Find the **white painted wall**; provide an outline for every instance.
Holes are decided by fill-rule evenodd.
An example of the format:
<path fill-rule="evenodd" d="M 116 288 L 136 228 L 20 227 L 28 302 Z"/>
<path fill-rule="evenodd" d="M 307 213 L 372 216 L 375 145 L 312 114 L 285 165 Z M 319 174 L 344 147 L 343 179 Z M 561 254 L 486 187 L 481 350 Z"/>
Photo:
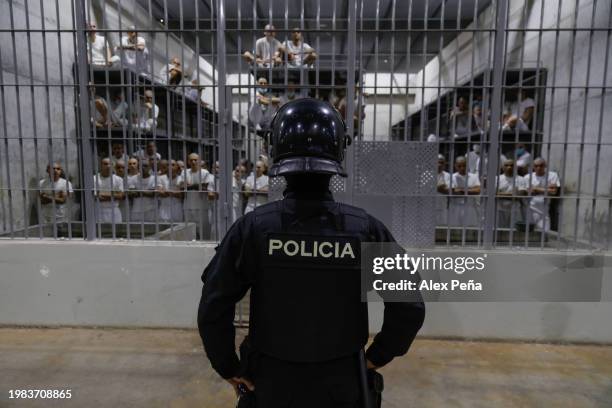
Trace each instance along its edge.
<path fill-rule="evenodd" d="M 201 274 L 214 252 L 214 245 L 197 243 L 143 242 L 126 243 L 105 241 L 93 243 L 74 241 L 6 241 L 0 241 L 0 325 L 84 325 L 138 327 L 196 327 L 197 309 L 202 287 Z M 612 342 L 612 327 L 609 323 L 612 303 L 544 303 L 540 302 L 502 303 L 428 303 L 426 321 L 421 335 L 446 337 L 511 339 L 518 340 Z M 564 252 L 542 254 L 536 251 L 515 252 L 505 254 L 532 267 L 534 271 L 549 270 L 551 263 L 565 265 Z M 606 254 L 601 294 L 608 300 L 612 298 L 612 254 Z M 370 328 L 373 333 L 380 329 L 382 321 L 382 303 L 370 303 Z M 523 273 L 520 281 L 512 280 L 517 288 L 531 287 L 533 280 Z M 500 266 L 511 280 L 514 266 L 511 262 L 502 262 Z M 465 256 L 481 256 L 482 249 L 472 253 L 464 251 Z"/>
<path fill-rule="evenodd" d="M 409 96 L 406 95 L 407 87 L 412 87 L 412 75 L 409 76 L 404 73 L 390 73 L 381 72 L 377 73 L 365 73 L 363 80 L 365 96 L 362 100 L 365 107 L 365 118 L 362 125 L 362 134 L 364 140 L 372 140 L 383 141 L 390 140 L 391 126 L 404 119 L 409 114 L 408 108 L 413 101 L 414 95 L 414 89 L 408 89 Z"/>

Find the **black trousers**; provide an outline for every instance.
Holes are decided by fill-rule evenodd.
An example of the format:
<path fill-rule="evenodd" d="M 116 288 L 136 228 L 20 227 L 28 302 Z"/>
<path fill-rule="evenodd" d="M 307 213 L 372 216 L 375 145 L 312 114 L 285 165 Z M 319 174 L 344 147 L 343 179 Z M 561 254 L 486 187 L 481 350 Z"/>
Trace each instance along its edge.
<path fill-rule="evenodd" d="M 258 355 L 251 371 L 255 387 L 256 408 L 362 408 L 358 361 L 356 355 L 319 363 L 299 363 L 283 361 L 264 355 Z"/>

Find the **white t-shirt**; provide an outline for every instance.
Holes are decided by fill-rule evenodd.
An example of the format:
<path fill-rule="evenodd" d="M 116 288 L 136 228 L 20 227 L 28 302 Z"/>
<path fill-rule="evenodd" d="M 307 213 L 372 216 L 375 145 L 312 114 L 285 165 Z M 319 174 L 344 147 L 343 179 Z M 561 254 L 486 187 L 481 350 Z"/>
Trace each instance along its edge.
<path fill-rule="evenodd" d="M 255 175 L 250 175 L 246 180 L 245 184 L 245 188 L 248 188 L 252 190 L 260 190 L 269 187 L 269 179 L 267 175 L 262 175 L 256 178 L 255 179 Z M 248 198 L 247 207 L 246 205 L 245 213 L 252 211 L 257 207 L 266 204 L 268 201 L 268 194 L 257 193 L 255 194 L 251 194 Z"/>
<path fill-rule="evenodd" d="M 50 196 L 54 196 L 54 193 L 58 193 L 62 191 L 66 197 L 73 193 L 73 188 L 70 182 L 63 178 L 60 178 L 56 181 L 52 181 L 47 177 L 39 181 L 40 193 L 45 193 Z M 66 221 L 65 204 L 55 203 L 50 203 L 46 204 L 41 204 L 42 219 L 46 222 L 53 222 L 53 208 L 55 205 L 55 222 L 61 222 Z"/>
<path fill-rule="evenodd" d="M 214 175 L 210 172 L 207 178 L 207 191 L 210 192 L 219 192 L 218 189 L 219 177 Z"/>
<path fill-rule="evenodd" d="M 139 174 L 133 175 L 129 175 L 128 173 L 127 178 L 127 189 L 132 189 L 132 190 L 136 189 L 136 184 L 140 176 Z"/>
<path fill-rule="evenodd" d="M 219 224 L 221 220 L 221 207 L 217 203 L 218 196 L 213 201 L 209 201 L 208 214 L 209 223 L 211 224 L 211 230 L 213 237 L 216 237 L 219 228 Z M 219 183 L 219 176 L 210 173 L 208 178 L 207 192 L 214 192 L 218 193 Z"/>
<path fill-rule="evenodd" d="M 149 130 L 153 129 L 157 127 L 157 120 L 159 113 L 159 108 L 157 104 L 153 104 L 153 108 L 150 110 L 146 107 L 144 103 L 141 103 L 139 110 L 138 121 L 139 119 L 139 127 L 144 129 Z"/>
<path fill-rule="evenodd" d="M 183 179 L 181 175 L 176 176 L 174 179 L 170 179 L 168 175 L 158 175 L 158 184 L 164 191 L 168 191 L 177 192 L 182 190 L 179 186 L 183 181 Z"/>
<path fill-rule="evenodd" d="M 447 217 L 448 195 L 443 193 L 438 192 L 439 197 L 436 198 L 436 205 L 437 221 L 438 225 L 444 225 L 448 223 Z M 451 174 L 445 171 L 443 171 L 437 175 L 437 186 L 445 185 L 446 187 L 450 189 L 451 179 Z"/>
<path fill-rule="evenodd" d="M 480 155 L 474 151 L 469 151 L 467 154 L 468 167 L 468 171 L 472 173 L 477 174 L 479 173 L 479 169 L 478 166 L 480 162 Z"/>
<path fill-rule="evenodd" d="M 183 202 L 182 198 L 174 197 L 160 197 L 160 207 L 159 218 L 164 221 L 170 221 L 177 222 L 182 221 L 183 215 Z M 180 185 L 183 181 L 181 174 L 172 179 L 167 175 L 160 175 L 158 178 L 158 184 L 164 192 L 177 192 L 181 191 Z"/>
<path fill-rule="evenodd" d="M 480 198 L 478 195 L 455 195 L 449 196 L 449 205 L 448 224 L 452 226 L 463 226 L 467 227 L 478 226 L 480 222 L 479 206 Z M 451 183 L 453 188 L 469 189 L 473 187 L 480 186 L 479 176 L 469 172 L 464 175 L 454 172 L 451 178 Z"/>
<path fill-rule="evenodd" d="M 257 40 L 255 46 L 255 51 L 256 55 L 266 61 L 263 65 L 266 66 L 270 65 L 268 61 L 273 58 L 275 53 L 280 49 L 282 45 L 280 41 L 275 38 L 271 38 L 269 41 L 266 37 L 262 37 Z"/>
<path fill-rule="evenodd" d="M 539 176 L 534 172 L 523 177 L 523 180 L 525 184 L 525 188 L 534 187 L 545 188 L 552 186 L 560 187 L 560 180 L 558 174 L 553 171 L 548 171 L 548 177 L 545 175 Z M 548 201 L 543 193 L 536 195 L 532 195 L 530 199 L 530 208 L 535 211 L 544 215 L 548 214 Z"/>
<path fill-rule="evenodd" d="M 446 185 L 450 190 L 451 178 L 450 173 L 445 171 L 440 172 L 442 173 L 438 173 L 437 178 L 437 186 Z M 439 193 L 440 194 L 446 195 L 447 194 Z"/>
<path fill-rule="evenodd" d="M 161 68 L 159 74 L 159 78 L 162 83 L 167 84 L 170 79 L 170 72 L 175 68 L 175 64 L 169 63 Z"/>
<path fill-rule="evenodd" d="M 144 212 L 154 210 L 156 207 L 156 202 L 155 197 L 135 197 L 133 201 L 132 212 Z M 155 191 L 157 184 L 155 175 L 151 174 L 148 178 L 144 178 L 139 176 L 135 181 L 134 186 L 134 190 L 138 192 L 149 191 Z M 159 175 L 156 179 L 159 180 Z"/>
<path fill-rule="evenodd" d="M 169 190 L 170 182 L 169 183 L 169 178 L 167 174 L 163 174 L 161 175 L 157 175 L 157 185 L 164 191 L 165 191 Z"/>
<path fill-rule="evenodd" d="M 504 174 L 502 174 L 496 177 L 496 191 L 499 193 L 513 193 L 514 191 L 514 196 L 518 196 L 519 191 L 526 191 L 527 189 L 523 177 L 519 176 L 516 177 L 512 176 L 509 177 Z M 504 210 L 509 210 L 513 206 L 518 206 L 520 202 L 516 199 L 512 201 L 509 197 L 508 199 L 498 199 L 498 208 Z"/>
<path fill-rule="evenodd" d="M 108 42 L 106 41 L 104 36 L 97 34 L 93 43 L 88 39 L 87 43 L 88 47 L 88 59 L 91 54 L 91 59 L 90 63 L 94 65 L 107 65 L 107 51 L 109 48 Z"/>
<path fill-rule="evenodd" d="M 312 52 L 314 50 L 307 43 L 301 42 L 296 45 L 291 40 L 287 40 L 283 43 L 288 52 L 289 52 L 295 55 L 293 61 L 288 61 L 289 64 L 295 66 L 299 66 L 303 65 L 304 57 L 305 59 L 305 54 Z"/>
<path fill-rule="evenodd" d="M 465 175 L 462 175 L 455 171 L 452 176 L 451 182 L 452 184 L 452 188 L 469 189 L 480 185 L 480 183 L 478 175 L 469 172 Z M 461 197 L 460 198 L 458 194 L 453 197 L 452 203 L 456 204 L 460 203 L 461 204 L 465 204 L 465 197 Z"/>
<path fill-rule="evenodd" d="M 202 186 L 201 191 L 191 190 L 185 192 L 184 208 L 187 210 L 198 210 L 202 209 L 207 196 L 208 186 Z M 187 187 L 194 185 L 205 184 L 209 183 L 211 180 L 211 174 L 205 169 L 201 169 L 198 171 L 192 171 L 189 167 L 184 173 L 183 178 Z"/>
<path fill-rule="evenodd" d="M 143 51 L 137 50 L 133 50 L 125 49 L 121 50 L 123 58 L 123 63 L 126 67 L 133 68 L 139 72 L 146 69 L 146 58 L 145 54 L 148 53 L 145 40 L 143 37 L 137 36 L 135 44 L 130 41 L 128 36 L 123 36 L 121 40 L 121 46 L 124 47 L 136 45 L 136 46 L 141 45 L 145 47 Z"/>
<path fill-rule="evenodd" d="M 241 194 L 244 182 L 242 179 L 236 180 L 236 178 L 232 176 L 232 202 L 233 212 L 232 217 L 233 215 L 232 221 L 234 221 L 242 215 L 242 194 Z"/>
<path fill-rule="evenodd" d="M 526 151 L 518 158 L 517 157 L 516 163 L 517 167 L 528 167 L 529 165 L 532 161 L 532 157 L 530 153 Z"/>
<path fill-rule="evenodd" d="M 104 177 L 99 174 L 94 175 L 94 195 L 97 195 L 98 192 L 102 192 L 106 193 L 113 192 L 123 192 L 124 190 L 123 183 L 124 185 L 123 179 L 118 176 L 114 174 L 108 177 Z M 100 208 L 118 208 L 119 204 L 119 200 L 114 199 L 107 201 L 100 201 L 99 204 Z"/>

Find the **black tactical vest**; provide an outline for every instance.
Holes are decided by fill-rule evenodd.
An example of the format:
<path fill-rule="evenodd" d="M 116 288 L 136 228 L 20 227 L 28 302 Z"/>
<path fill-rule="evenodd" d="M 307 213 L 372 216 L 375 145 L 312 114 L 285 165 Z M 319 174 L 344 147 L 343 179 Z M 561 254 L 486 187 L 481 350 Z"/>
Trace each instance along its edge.
<path fill-rule="evenodd" d="M 251 290 L 250 337 L 255 350 L 283 360 L 301 362 L 317 362 L 353 354 L 366 344 L 368 337 L 367 303 L 360 302 L 360 272 L 361 242 L 368 241 L 369 224 L 367 215 L 363 210 L 339 203 L 329 203 L 327 210 L 321 203 L 314 202 L 314 213 L 310 207 L 305 217 L 300 218 L 301 212 L 287 214 L 285 200 L 255 209 L 255 237 L 261 237 L 255 245 L 258 258 L 254 283 Z"/>

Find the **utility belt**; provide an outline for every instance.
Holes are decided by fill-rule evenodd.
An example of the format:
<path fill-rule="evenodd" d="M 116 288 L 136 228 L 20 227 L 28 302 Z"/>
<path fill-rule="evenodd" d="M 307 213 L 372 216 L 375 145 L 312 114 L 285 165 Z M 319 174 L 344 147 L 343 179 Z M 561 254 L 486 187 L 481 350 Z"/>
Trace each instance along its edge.
<path fill-rule="evenodd" d="M 360 385 L 362 392 L 361 403 L 364 408 L 381 408 L 382 400 L 382 392 L 384 388 L 384 380 L 382 375 L 378 372 L 374 370 L 367 370 L 365 360 L 365 355 L 362 349 L 358 355 L 360 375 Z M 257 388 L 256 380 L 252 375 L 254 368 L 257 362 L 258 353 L 251 347 L 248 335 L 241 344 L 239 349 L 240 355 L 240 369 L 239 376 L 254 382 Z M 239 387 L 240 395 L 237 406 L 237 408 L 256 408 L 255 393 L 249 390 L 245 387 Z"/>

